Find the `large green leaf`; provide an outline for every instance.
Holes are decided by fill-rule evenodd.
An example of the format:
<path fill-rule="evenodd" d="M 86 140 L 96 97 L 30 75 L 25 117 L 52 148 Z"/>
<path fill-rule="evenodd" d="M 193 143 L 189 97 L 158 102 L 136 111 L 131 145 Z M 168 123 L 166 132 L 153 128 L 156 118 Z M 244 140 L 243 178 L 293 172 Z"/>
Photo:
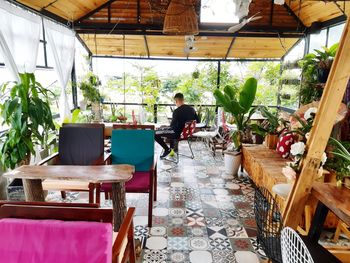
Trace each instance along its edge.
<path fill-rule="evenodd" d="M 244 109 L 244 113 L 247 113 L 251 107 L 255 99 L 255 97 L 257 89 L 257 80 L 254 78 L 251 78 L 247 79 L 241 90 L 240 94 L 239 95 L 239 103 L 242 107 Z"/>
<path fill-rule="evenodd" d="M 235 90 L 232 86 L 228 85 L 226 85 L 224 89 L 225 94 L 226 94 L 230 97 L 230 101 L 231 100 L 235 99 L 236 95 L 236 91 Z"/>

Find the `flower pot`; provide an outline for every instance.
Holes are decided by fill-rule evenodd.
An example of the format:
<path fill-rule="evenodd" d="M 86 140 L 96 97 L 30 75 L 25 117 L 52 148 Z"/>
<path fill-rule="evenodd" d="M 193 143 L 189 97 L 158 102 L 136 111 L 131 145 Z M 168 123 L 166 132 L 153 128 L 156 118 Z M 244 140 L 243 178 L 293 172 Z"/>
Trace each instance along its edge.
<path fill-rule="evenodd" d="M 81 111 L 85 111 L 87 107 L 87 102 L 84 98 L 83 100 L 79 101 L 79 107 Z"/>
<path fill-rule="evenodd" d="M 317 73 L 318 77 L 318 81 L 321 83 L 326 83 L 327 80 L 330 72 L 330 69 L 329 68 L 323 69 L 325 68 L 319 68 L 317 71 L 318 75 Z"/>
<path fill-rule="evenodd" d="M 265 138 L 265 144 L 269 149 L 273 149 L 275 150 L 277 146 L 278 140 L 278 135 L 272 134 L 267 134 Z"/>
<path fill-rule="evenodd" d="M 344 180 L 344 186 L 348 188 L 349 190 L 350 188 L 350 178 L 349 177 L 345 177 Z"/>
<path fill-rule="evenodd" d="M 225 173 L 228 175 L 236 175 L 238 172 L 239 168 L 241 164 L 241 158 L 242 154 L 241 153 L 231 152 L 225 151 L 227 152 L 224 152 Z"/>

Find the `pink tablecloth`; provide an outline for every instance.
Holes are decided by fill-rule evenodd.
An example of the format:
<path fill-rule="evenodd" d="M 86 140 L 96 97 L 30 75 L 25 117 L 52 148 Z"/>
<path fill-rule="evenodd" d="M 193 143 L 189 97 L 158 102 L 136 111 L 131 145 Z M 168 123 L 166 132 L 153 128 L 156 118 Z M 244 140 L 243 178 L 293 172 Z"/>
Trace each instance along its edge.
<path fill-rule="evenodd" d="M 111 263 L 112 255 L 112 225 L 107 223 L 91 222 L 67 222 L 56 220 L 38 220 L 16 219 L 0 219 L 0 262 L 13 263 L 66 263 L 70 262 L 79 263 Z"/>

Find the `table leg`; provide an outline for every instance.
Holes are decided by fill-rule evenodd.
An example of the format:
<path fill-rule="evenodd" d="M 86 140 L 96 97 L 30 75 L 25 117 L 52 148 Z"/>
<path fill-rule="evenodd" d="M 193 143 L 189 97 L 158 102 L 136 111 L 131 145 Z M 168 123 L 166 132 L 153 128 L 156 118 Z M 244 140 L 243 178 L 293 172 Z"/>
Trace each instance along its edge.
<path fill-rule="evenodd" d="M 125 184 L 123 183 L 113 183 L 112 186 L 112 193 L 113 213 L 113 220 L 114 230 L 115 232 L 119 231 L 122 222 L 125 217 L 127 208 L 126 206 L 125 189 Z"/>
<path fill-rule="evenodd" d="M 319 239 L 322 231 L 323 230 L 323 226 L 329 210 L 322 202 L 318 202 L 318 203 L 311 225 L 308 236 L 309 240 L 313 242 L 318 242 Z"/>
<path fill-rule="evenodd" d="M 42 184 L 42 180 L 40 179 L 23 179 L 22 178 L 26 201 L 32 202 L 30 201 L 39 201 L 44 202 L 45 200 Z"/>

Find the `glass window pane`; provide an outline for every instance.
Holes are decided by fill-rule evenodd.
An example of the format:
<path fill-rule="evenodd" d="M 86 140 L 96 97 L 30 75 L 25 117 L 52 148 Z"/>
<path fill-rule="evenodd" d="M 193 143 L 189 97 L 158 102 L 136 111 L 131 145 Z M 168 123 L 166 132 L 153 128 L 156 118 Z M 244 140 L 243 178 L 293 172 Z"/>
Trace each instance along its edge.
<path fill-rule="evenodd" d="M 304 55 L 305 41 L 303 38 L 297 45 L 293 47 L 285 58 L 284 60 L 287 61 L 295 61 L 302 58 Z"/>
<path fill-rule="evenodd" d="M 37 66 L 43 66 L 44 68 L 45 64 L 44 49 L 43 43 L 41 41 L 39 44 L 38 55 L 37 62 Z"/>
<path fill-rule="evenodd" d="M 313 53 L 315 49 L 321 49 L 321 47 L 326 45 L 326 34 L 327 34 L 326 30 L 322 30 L 317 34 L 311 34 L 310 37 L 310 42 L 309 53 Z"/>
<path fill-rule="evenodd" d="M 340 24 L 342 25 L 335 26 L 330 28 L 329 31 L 328 43 L 328 47 L 332 46 L 334 44 L 339 42 L 344 28 L 345 24 Z"/>
<path fill-rule="evenodd" d="M 1 52 L 0 53 L 0 63 L 3 64 L 4 64 L 4 59 Z"/>

